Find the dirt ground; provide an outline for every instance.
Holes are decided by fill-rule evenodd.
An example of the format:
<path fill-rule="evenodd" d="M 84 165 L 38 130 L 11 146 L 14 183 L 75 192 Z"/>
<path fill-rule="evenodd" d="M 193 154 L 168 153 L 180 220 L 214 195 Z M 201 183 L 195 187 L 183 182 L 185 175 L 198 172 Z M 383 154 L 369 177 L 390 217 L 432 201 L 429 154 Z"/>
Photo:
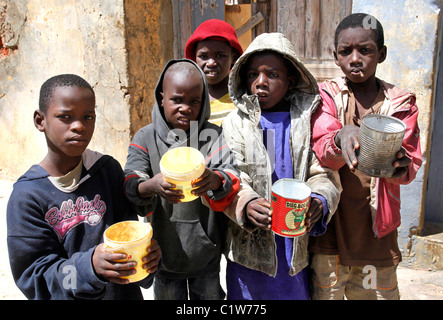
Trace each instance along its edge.
<path fill-rule="evenodd" d="M 401 297 L 404 300 L 443 300 L 443 271 L 431 271 L 419 269 L 412 269 L 401 265 L 398 270 L 398 279 Z M 8 255 L 6 240 L 6 207 L 9 196 L 12 190 L 13 181 L 0 175 L 0 270 L 0 300 L 21 300 L 26 299 L 13 281 L 10 269 Z M 153 298 L 152 289 L 144 290 L 144 297 L 149 300 Z M 225 289 L 224 280 L 224 270 L 225 264 L 223 261 L 222 266 L 222 285 Z"/>

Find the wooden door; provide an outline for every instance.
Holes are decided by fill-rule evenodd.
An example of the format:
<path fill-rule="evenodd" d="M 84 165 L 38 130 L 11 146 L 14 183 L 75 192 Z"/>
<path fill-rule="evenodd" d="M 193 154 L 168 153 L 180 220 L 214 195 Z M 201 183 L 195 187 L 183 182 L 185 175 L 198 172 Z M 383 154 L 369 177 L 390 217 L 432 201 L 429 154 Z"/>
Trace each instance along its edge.
<path fill-rule="evenodd" d="M 352 0 L 244 0 L 225 0 L 225 19 L 237 28 L 244 49 L 258 35 L 264 32 L 280 32 L 286 35 L 294 45 L 298 56 L 302 60 L 318 81 L 341 76 L 343 72 L 335 65 L 333 57 L 335 29 L 340 21 L 352 12 Z M 249 10 L 249 20 L 239 27 L 237 21 L 245 17 L 244 10 Z M 242 38 L 244 32 L 248 32 L 249 39 Z M 239 12 L 243 12 L 241 17 Z"/>
<path fill-rule="evenodd" d="M 352 0 L 303 0 L 301 1 L 285 0 L 276 1 L 275 10 L 277 10 L 276 19 L 277 31 L 285 34 L 291 41 L 296 48 L 296 52 L 300 59 L 305 63 L 307 67 L 319 81 L 330 78 L 342 75 L 341 70 L 335 65 L 333 57 L 334 45 L 334 36 L 336 27 L 342 19 L 351 13 L 352 7 Z"/>
<path fill-rule="evenodd" d="M 181 0 L 175 1 L 175 0 L 171 2 L 172 6 L 173 16 L 174 42 L 174 58 L 184 58 L 184 49 L 187 41 L 197 27 L 203 22 L 210 19 L 218 19 L 223 20 L 225 19 L 224 8 L 224 0 Z"/>

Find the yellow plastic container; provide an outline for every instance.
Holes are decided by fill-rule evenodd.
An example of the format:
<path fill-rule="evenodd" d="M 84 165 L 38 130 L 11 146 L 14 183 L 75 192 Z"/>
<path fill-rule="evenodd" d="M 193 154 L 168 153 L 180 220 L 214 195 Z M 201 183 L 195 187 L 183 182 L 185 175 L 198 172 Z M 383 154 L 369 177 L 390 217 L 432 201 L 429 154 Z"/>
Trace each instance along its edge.
<path fill-rule="evenodd" d="M 147 253 L 147 248 L 151 245 L 152 232 L 152 228 L 149 223 L 145 223 L 134 220 L 132 221 L 123 221 L 112 225 L 105 230 L 104 235 L 104 243 L 106 251 L 116 253 L 124 253 L 128 255 L 127 259 L 123 261 L 136 261 L 137 263 L 136 269 L 137 273 L 123 278 L 128 279 L 132 282 L 136 282 L 142 280 L 150 274 L 146 270 L 142 268 L 142 259 Z"/>
<path fill-rule="evenodd" d="M 161 159 L 160 164 L 160 169 L 166 180 L 170 183 L 176 185 L 176 189 L 182 189 L 184 197 L 181 201 L 186 202 L 192 201 L 199 198 L 191 193 L 193 189 L 191 184 L 198 180 L 205 170 L 205 161 L 204 157 L 200 151 L 194 148 L 188 147 L 179 147 L 170 150 L 165 153 Z"/>

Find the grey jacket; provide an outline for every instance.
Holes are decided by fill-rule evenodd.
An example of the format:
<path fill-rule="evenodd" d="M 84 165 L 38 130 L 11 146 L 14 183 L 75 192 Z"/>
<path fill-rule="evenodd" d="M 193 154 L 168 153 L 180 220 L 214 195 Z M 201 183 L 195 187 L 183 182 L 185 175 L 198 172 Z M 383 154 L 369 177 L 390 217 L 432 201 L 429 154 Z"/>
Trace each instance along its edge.
<path fill-rule="evenodd" d="M 169 61 L 165 67 L 159 79 L 155 92 L 156 101 L 152 114 L 153 123 L 141 128 L 135 135 L 128 149 L 128 155 L 125 167 L 125 192 L 137 213 L 141 216 L 147 216 L 148 221 L 152 223 L 153 229 L 153 237 L 157 240 L 162 251 L 162 266 L 160 270 L 161 275 L 171 278 L 179 278 L 198 277 L 219 270 L 220 260 L 224 241 L 226 216 L 222 213 L 213 211 L 199 199 L 173 205 L 157 195 L 149 198 L 141 198 L 138 194 L 138 184 L 152 177 L 160 172 L 159 163 L 162 156 L 171 148 L 183 146 L 190 146 L 198 149 L 204 155 L 207 167 L 219 172 L 224 178 L 224 185 L 218 190 L 209 190 L 206 195 L 213 201 L 225 201 L 228 195 L 233 192 L 231 177 L 237 174 L 234 157 L 227 146 L 220 127 L 208 122 L 210 111 L 209 99 L 205 75 L 197 65 L 191 60 L 182 59 Z M 193 64 L 200 71 L 204 85 L 204 91 L 202 99 L 202 107 L 197 121 L 191 123 L 191 129 L 185 133 L 170 127 L 164 116 L 161 100 L 162 84 L 165 72 L 172 64 L 183 61 Z"/>
<path fill-rule="evenodd" d="M 237 109 L 231 112 L 223 122 L 224 134 L 230 148 L 235 155 L 241 179 L 241 189 L 235 199 L 224 212 L 230 219 L 228 228 L 226 254 L 229 259 L 252 269 L 261 271 L 274 277 L 277 270 L 276 246 L 273 232 L 252 227 L 245 217 L 245 205 L 254 198 L 265 197 L 270 203 L 270 198 L 272 183 L 271 179 L 272 169 L 270 158 L 263 142 L 263 134 L 260 123 L 261 110 L 256 95 L 248 95 L 241 79 L 241 68 L 253 53 L 266 50 L 271 50 L 281 54 L 294 64 L 299 73 L 298 81 L 295 86 L 285 97 L 291 104 L 291 138 L 290 145 L 292 152 L 292 158 L 294 178 L 306 182 L 311 187 L 312 191 L 325 197 L 329 211 L 328 222 L 336 210 L 341 190 L 338 173 L 330 169 L 321 167 L 310 146 L 311 133 L 310 118 L 320 101 L 317 84 L 314 78 L 298 59 L 289 40 L 279 33 L 272 33 L 259 35 L 250 45 L 245 52 L 236 62 L 231 72 L 229 82 L 229 94 Z M 290 275 L 295 275 L 308 265 L 308 254 L 307 247 L 309 235 L 305 235 L 294 238 L 292 261 Z"/>

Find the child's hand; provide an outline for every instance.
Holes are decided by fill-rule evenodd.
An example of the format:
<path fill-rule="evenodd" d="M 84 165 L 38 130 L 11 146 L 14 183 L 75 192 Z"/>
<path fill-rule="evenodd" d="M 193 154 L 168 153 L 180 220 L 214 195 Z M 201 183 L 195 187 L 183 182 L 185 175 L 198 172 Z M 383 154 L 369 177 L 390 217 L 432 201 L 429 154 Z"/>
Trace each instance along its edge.
<path fill-rule="evenodd" d="M 127 258 L 127 255 L 122 253 L 114 253 L 106 252 L 103 243 L 97 246 L 93 254 L 92 259 L 93 266 L 95 271 L 97 275 L 107 280 L 107 281 L 119 284 L 125 284 L 129 283 L 129 279 L 123 279 L 120 277 L 128 276 L 136 273 L 135 266 L 136 268 L 136 262 L 134 261 L 118 262 L 118 260 L 122 260 Z"/>
<path fill-rule="evenodd" d="M 209 189 L 216 190 L 217 190 L 221 187 L 222 183 L 222 179 L 217 173 L 212 170 L 208 168 L 205 168 L 205 170 L 198 180 L 196 182 L 192 183 L 192 187 L 196 189 L 192 190 L 192 194 L 193 194 L 197 196 L 204 196 Z"/>
<path fill-rule="evenodd" d="M 402 147 L 400 151 L 397 154 L 397 159 L 393 164 L 393 165 L 395 169 L 394 174 L 388 179 L 397 179 L 402 177 L 408 172 L 408 168 L 407 167 L 411 164 L 412 160 L 408 157 L 406 155 L 406 150 Z"/>
<path fill-rule="evenodd" d="M 171 184 L 172 183 L 167 182 L 162 173 L 159 173 L 152 178 L 142 182 L 139 184 L 138 191 L 141 197 L 145 198 L 149 196 L 153 196 L 155 194 L 165 199 L 171 203 L 175 204 L 180 202 L 184 197 L 182 190 L 178 189 L 175 189 L 175 185 Z"/>
<path fill-rule="evenodd" d="M 355 149 L 358 149 L 360 146 L 357 138 L 358 138 L 360 128 L 356 126 L 350 125 L 346 125 L 337 133 L 334 139 L 335 144 L 342 150 L 342 155 L 344 159 L 349 167 L 351 171 L 354 171 L 358 161 L 357 160 L 355 152 Z"/>
<path fill-rule="evenodd" d="M 254 225 L 259 227 L 263 229 L 271 229 L 271 216 L 272 214 L 270 208 L 270 203 L 266 199 L 262 198 L 257 199 L 253 200 L 248 203 L 246 209 L 246 214 L 249 219 Z"/>
<path fill-rule="evenodd" d="M 142 258 L 143 264 L 142 268 L 147 270 L 147 272 L 151 274 L 157 271 L 158 269 L 158 265 L 161 258 L 161 251 L 159 246 L 156 240 L 152 238 L 150 246 L 147 249 L 148 254 Z"/>
<path fill-rule="evenodd" d="M 135 268 L 138 262 L 132 261 L 120 261 L 127 258 L 127 255 L 123 253 L 111 253 L 106 251 L 103 243 L 96 247 L 92 259 L 94 269 L 97 274 L 108 281 L 119 284 L 129 284 L 129 279 L 122 279 L 121 277 L 132 275 L 136 273 Z M 152 238 L 150 246 L 147 249 L 147 255 L 142 258 L 143 263 L 142 268 L 151 274 L 157 271 L 159 262 L 161 258 L 161 251 L 156 240 Z"/>
<path fill-rule="evenodd" d="M 310 206 L 308 212 L 306 213 L 305 224 L 308 231 L 311 231 L 312 228 L 318 220 L 322 217 L 323 213 L 323 204 L 321 200 L 317 198 L 313 197 L 312 196 Z"/>

